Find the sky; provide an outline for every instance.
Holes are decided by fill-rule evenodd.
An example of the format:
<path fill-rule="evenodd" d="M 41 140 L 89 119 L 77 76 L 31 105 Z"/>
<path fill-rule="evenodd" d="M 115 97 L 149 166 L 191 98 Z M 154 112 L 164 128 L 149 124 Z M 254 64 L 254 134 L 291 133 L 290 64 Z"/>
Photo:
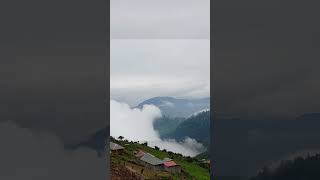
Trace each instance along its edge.
<path fill-rule="evenodd" d="M 156 107 L 145 107 L 141 110 L 137 109 L 130 109 L 147 99 L 159 96 L 169 96 L 179 98 L 201 98 L 210 96 L 210 17 L 209 0 L 139 0 L 135 1 L 125 0 L 111 0 L 111 13 L 110 34 L 111 38 L 110 47 L 110 114 L 111 112 L 110 125 L 111 129 L 110 134 L 115 137 L 122 136 L 134 141 L 147 141 L 149 145 L 156 146 L 189 156 L 195 156 L 204 150 L 204 146 L 193 139 L 188 138 L 181 142 L 177 142 L 173 139 L 169 140 L 161 140 L 158 134 L 153 127 L 153 122 L 157 116 L 161 116 L 160 110 Z M 124 128 L 123 124 L 129 124 Z"/>
<path fill-rule="evenodd" d="M 107 15 L 107 1 L 103 0 L 84 1 L 80 0 L 66 0 L 44 1 L 35 0 L 27 1 L 0 1 L 1 22 L 0 37 L 0 100 L 0 114 L 1 142 L 6 142 L 0 150 L 0 154 L 6 155 L 7 161 L 1 161 L 0 179 L 35 179 L 36 174 L 40 179 L 49 179 L 48 175 L 54 179 L 81 179 L 90 176 L 91 179 L 99 179 L 106 176 L 107 164 L 103 158 L 97 158 L 94 151 L 87 149 L 81 149 L 69 152 L 63 146 L 76 143 L 108 125 L 107 106 L 109 79 L 106 75 L 108 68 L 108 52 L 107 42 L 109 31 Z M 133 7 L 132 3 L 123 1 L 112 1 L 111 4 L 120 3 L 121 7 L 129 5 L 138 12 L 143 12 L 143 6 L 164 7 L 173 14 L 175 7 L 187 8 L 198 7 L 194 14 L 195 18 L 192 22 L 186 21 L 182 24 L 176 24 L 188 16 L 182 14 L 178 19 L 169 16 L 159 22 L 157 26 L 146 31 L 141 31 L 145 26 L 138 30 L 132 31 L 137 26 L 133 23 L 121 22 L 119 17 L 130 12 L 126 9 L 113 11 L 119 13 L 116 19 L 111 18 L 111 27 L 117 22 L 121 25 L 127 24 L 126 31 L 120 31 L 121 27 L 111 33 L 111 38 L 147 38 L 140 35 L 146 34 L 153 38 L 207 38 L 209 30 L 205 28 L 210 26 L 208 21 L 199 21 L 205 11 L 200 7 L 209 8 L 205 4 L 199 3 L 199 7 L 194 3 L 201 1 L 159 1 L 160 3 L 141 1 L 142 5 Z M 165 31 L 156 31 L 161 24 L 170 27 Z M 25 151 L 13 154 L 10 149 L 21 150 L 21 146 Z M 197 23 L 197 32 L 191 30 L 193 22 Z M 166 24 L 168 19 L 173 19 L 170 23 L 175 25 L 175 27 Z M 127 30 L 135 33 L 131 35 L 125 35 Z M 123 17 L 124 21 L 139 14 L 132 16 Z M 150 19 L 145 23 L 149 28 L 151 23 Z M 22 171 L 27 168 L 31 171 Z M 78 169 L 85 169 L 88 171 L 82 171 Z M 156 13 L 155 9 L 150 9 Z M 21 158 L 25 159 L 21 163 Z M 16 174 L 12 172 L 20 172 Z"/>
<path fill-rule="evenodd" d="M 136 105 L 146 99 L 158 96 L 169 96 L 187 98 L 210 97 L 210 48 L 208 40 L 200 39 L 118 39 L 111 41 L 111 74 L 110 82 L 111 98 L 126 102 L 132 105 Z"/>
<path fill-rule="evenodd" d="M 167 0 L 161 1 L 153 0 L 149 1 L 143 0 L 134 1 L 126 0 L 111 0 L 111 21 L 110 25 L 111 37 L 111 59 L 110 63 L 111 67 L 110 82 L 111 98 L 120 101 L 128 103 L 133 106 L 144 100 L 157 96 L 169 96 L 185 98 L 191 98 L 208 97 L 210 94 L 210 51 L 210 17 L 209 0 L 177 0 L 171 1 Z"/>
<path fill-rule="evenodd" d="M 184 39 L 188 38 L 193 39 L 210 39 L 210 0 L 134 0 L 136 1 L 128 0 L 111 0 L 110 3 L 111 7 L 110 12 L 111 17 L 110 20 L 110 37 L 113 39 L 152 39 L 157 38 L 164 39 L 179 38 Z"/>

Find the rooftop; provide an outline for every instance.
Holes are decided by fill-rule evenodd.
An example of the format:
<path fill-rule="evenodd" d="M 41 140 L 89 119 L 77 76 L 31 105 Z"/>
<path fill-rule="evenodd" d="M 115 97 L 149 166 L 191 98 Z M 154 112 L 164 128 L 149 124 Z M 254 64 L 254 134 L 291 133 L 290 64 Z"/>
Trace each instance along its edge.
<path fill-rule="evenodd" d="M 165 165 L 163 166 L 170 167 L 177 166 L 177 164 L 173 161 L 169 161 L 162 163 Z"/>
<path fill-rule="evenodd" d="M 115 143 L 111 142 L 110 143 L 110 150 L 118 150 L 123 149 L 125 148 Z"/>
<path fill-rule="evenodd" d="M 163 161 L 152 155 L 148 153 L 145 153 L 140 159 L 140 160 L 152 165 L 158 165 L 163 164 Z"/>

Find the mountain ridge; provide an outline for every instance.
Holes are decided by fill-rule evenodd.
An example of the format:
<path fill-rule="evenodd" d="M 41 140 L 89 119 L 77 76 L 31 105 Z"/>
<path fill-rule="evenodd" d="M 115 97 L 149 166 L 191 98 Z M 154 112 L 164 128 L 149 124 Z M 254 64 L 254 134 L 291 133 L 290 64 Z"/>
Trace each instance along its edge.
<path fill-rule="evenodd" d="M 146 100 L 138 104 L 135 108 L 140 108 L 140 109 L 145 105 L 150 104 L 156 106 L 160 109 L 164 116 L 175 117 L 182 117 L 186 118 L 191 116 L 192 114 L 200 111 L 205 109 L 209 109 L 210 107 L 210 97 L 200 98 L 187 99 L 185 98 L 176 98 L 168 96 L 157 96 L 159 97 L 154 97 Z"/>

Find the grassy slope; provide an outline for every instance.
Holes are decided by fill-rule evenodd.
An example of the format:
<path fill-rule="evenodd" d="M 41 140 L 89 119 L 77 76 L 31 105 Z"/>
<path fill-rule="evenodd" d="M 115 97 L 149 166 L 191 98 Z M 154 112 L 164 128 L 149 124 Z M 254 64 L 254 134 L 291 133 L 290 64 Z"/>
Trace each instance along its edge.
<path fill-rule="evenodd" d="M 116 142 L 125 147 L 127 152 L 131 153 L 140 149 L 153 155 L 161 159 L 168 157 L 172 158 L 177 164 L 181 165 L 183 171 L 187 173 L 189 175 L 188 179 L 192 179 L 192 177 L 195 177 L 195 179 L 200 180 L 209 180 L 210 178 L 209 174 L 209 170 L 199 165 L 199 162 L 192 158 L 190 158 L 184 157 L 178 154 L 166 152 L 165 151 L 157 150 L 141 144 L 137 143 L 130 143 L 122 141 L 120 141 Z M 127 159 L 129 162 L 130 157 L 126 157 L 129 159 Z M 178 179 L 176 176 L 173 178 Z M 125 145 L 125 144 L 129 144 L 130 145 Z"/>

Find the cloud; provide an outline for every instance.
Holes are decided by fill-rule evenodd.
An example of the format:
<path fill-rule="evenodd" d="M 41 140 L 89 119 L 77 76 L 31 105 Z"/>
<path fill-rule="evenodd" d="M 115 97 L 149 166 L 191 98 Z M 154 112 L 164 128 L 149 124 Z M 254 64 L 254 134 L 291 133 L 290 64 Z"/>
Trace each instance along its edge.
<path fill-rule="evenodd" d="M 203 112 L 207 112 L 211 110 L 208 108 L 204 109 L 203 109 L 196 112 L 191 115 L 195 116 Z"/>
<path fill-rule="evenodd" d="M 110 135 L 116 137 L 123 136 L 129 140 L 142 141 L 153 141 L 158 140 L 159 135 L 157 133 L 153 128 L 153 119 L 158 118 L 156 117 L 161 117 L 161 111 L 157 107 L 152 105 L 148 105 L 144 106 L 141 110 L 137 108 L 131 109 L 129 105 L 124 103 L 120 103 L 111 99 L 110 104 Z"/>
<path fill-rule="evenodd" d="M 110 135 L 117 138 L 117 137 L 122 136 L 128 140 L 133 141 L 148 142 L 148 145 L 152 147 L 157 146 L 162 149 L 166 149 L 170 151 L 180 153 L 187 156 L 194 156 L 204 151 L 205 149 L 203 145 L 199 143 L 195 140 L 187 137 L 184 141 L 178 142 L 172 139 L 162 140 L 159 136 L 158 132 L 154 130 L 153 126 L 153 122 L 156 118 L 161 117 L 161 113 L 160 109 L 153 105 L 144 105 L 142 109 L 135 108 L 131 108 L 128 104 L 118 102 L 114 100 L 110 100 Z"/>
<path fill-rule="evenodd" d="M 189 156 L 193 157 L 205 151 L 205 147 L 194 139 L 187 137 L 182 141 L 180 143 L 173 139 L 167 139 L 159 141 L 152 141 L 148 142 L 148 145 L 152 147 L 156 146 L 160 148 L 161 150 L 164 149 L 174 152 L 177 152 L 183 154 L 181 155 Z"/>
<path fill-rule="evenodd" d="M 133 1 L 129 0 L 111 0 L 110 7 L 110 30 L 111 38 L 135 38 L 133 39 L 142 38 L 204 38 L 209 39 L 210 35 L 210 0 L 160 0 L 162 1 L 154 0 L 137 0 Z"/>
<path fill-rule="evenodd" d="M 106 171 L 106 160 L 103 158 L 98 158 L 95 151 L 85 148 L 81 148 L 74 151 L 66 151 L 62 142 L 54 135 L 46 132 L 34 131 L 24 128 L 22 128 L 11 122 L 2 122 L 0 125 L 0 139 L 1 143 L 0 154 L 0 179 L 13 180 L 25 179 L 28 180 L 55 180 L 59 179 L 64 180 L 76 179 L 78 180 L 101 179 L 106 179 L 107 172 Z"/>
<path fill-rule="evenodd" d="M 111 97 L 114 99 L 124 101 L 132 105 L 134 105 L 146 99 L 157 96 L 192 97 L 206 97 L 210 95 L 210 40 L 181 40 L 165 39 L 159 40 L 151 39 L 127 40 L 123 39 L 121 40 L 111 40 L 111 66 L 110 85 Z"/>

